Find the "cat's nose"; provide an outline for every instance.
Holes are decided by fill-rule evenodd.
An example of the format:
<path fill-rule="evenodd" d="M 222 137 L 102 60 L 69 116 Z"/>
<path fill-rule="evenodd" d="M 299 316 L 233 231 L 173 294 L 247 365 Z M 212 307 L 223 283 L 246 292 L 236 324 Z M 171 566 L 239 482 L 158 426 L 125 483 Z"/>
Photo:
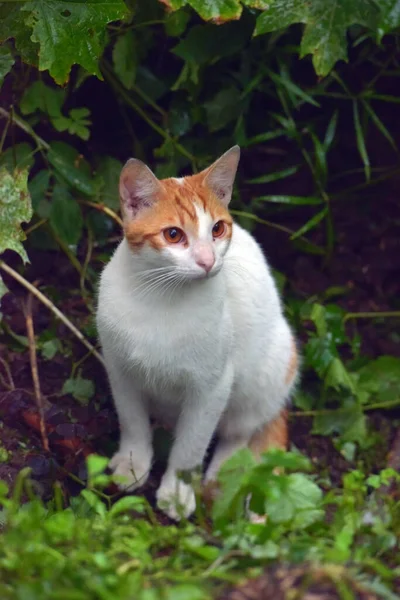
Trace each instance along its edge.
<path fill-rule="evenodd" d="M 207 244 L 198 244 L 194 250 L 194 257 L 197 265 L 204 269 L 208 273 L 212 268 L 215 262 L 215 258 L 213 250 L 211 246 Z"/>

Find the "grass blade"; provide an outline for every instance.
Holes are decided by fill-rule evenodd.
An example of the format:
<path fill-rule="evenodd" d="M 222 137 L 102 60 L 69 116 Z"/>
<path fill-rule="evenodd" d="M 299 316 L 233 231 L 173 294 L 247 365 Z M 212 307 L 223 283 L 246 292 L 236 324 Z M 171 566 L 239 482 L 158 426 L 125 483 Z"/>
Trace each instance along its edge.
<path fill-rule="evenodd" d="M 326 131 L 325 136 L 323 143 L 324 149 L 325 147 L 325 152 L 327 152 L 331 145 L 333 141 L 335 136 L 338 119 L 338 110 L 335 110 L 330 120 Z"/>
<path fill-rule="evenodd" d="M 372 108 L 368 101 L 364 99 L 362 101 L 366 111 L 376 126 L 382 134 L 389 142 L 396 152 L 398 152 L 398 149 L 394 140 L 390 133 L 385 126 L 376 113 Z"/>
<path fill-rule="evenodd" d="M 281 136 L 286 134 L 286 129 L 281 128 L 271 131 L 262 133 L 247 139 L 242 146 L 247 147 L 277 138 Z"/>
<path fill-rule="evenodd" d="M 358 149 L 364 165 L 364 169 L 366 180 L 369 181 L 371 173 L 369 157 L 367 151 L 364 137 L 362 129 L 360 120 L 359 109 L 357 100 L 353 100 L 353 112 L 354 122 L 357 144 Z"/>
<path fill-rule="evenodd" d="M 315 215 L 308 221 L 298 230 L 292 235 L 290 239 L 293 240 L 303 235 L 314 228 L 326 217 L 328 210 L 326 206 L 325 208 Z"/>
<path fill-rule="evenodd" d="M 298 171 L 300 165 L 295 165 L 297 166 L 289 167 L 277 172 L 271 173 L 246 181 L 246 183 L 254 184 L 265 183 L 270 183 L 278 180 L 283 179 L 292 175 Z"/>
<path fill-rule="evenodd" d="M 313 105 L 319 108 L 321 105 L 308 94 L 290 80 L 268 70 L 268 75 L 277 85 L 281 84 L 282 86 L 286 88 L 287 92 L 293 94 L 305 102 Z"/>
<path fill-rule="evenodd" d="M 267 195 L 265 196 L 261 196 L 254 198 L 254 201 L 259 201 L 284 204 L 287 205 L 299 206 L 308 205 L 318 205 L 324 202 L 322 199 L 317 197 L 311 197 L 279 195 Z"/>

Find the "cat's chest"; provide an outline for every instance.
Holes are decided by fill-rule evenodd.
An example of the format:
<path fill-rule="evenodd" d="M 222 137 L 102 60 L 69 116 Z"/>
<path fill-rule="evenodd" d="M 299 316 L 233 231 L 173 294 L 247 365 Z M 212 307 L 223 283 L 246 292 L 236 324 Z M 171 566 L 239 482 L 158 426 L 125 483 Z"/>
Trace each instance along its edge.
<path fill-rule="evenodd" d="M 170 306 L 155 306 L 150 303 L 146 306 L 132 302 L 124 319 L 118 319 L 119 336 L 123 358 L 127 367 L 137 371 L 138 376 L 154 379 L 178 382 L 186 382 L 191 379 L 204 376 L 207 371 L 211 372 L 226 356 L 230 342 L 230 334 L 223 302 L 218 305 L 214 302 L 204 301 L 181 303 Z"/>

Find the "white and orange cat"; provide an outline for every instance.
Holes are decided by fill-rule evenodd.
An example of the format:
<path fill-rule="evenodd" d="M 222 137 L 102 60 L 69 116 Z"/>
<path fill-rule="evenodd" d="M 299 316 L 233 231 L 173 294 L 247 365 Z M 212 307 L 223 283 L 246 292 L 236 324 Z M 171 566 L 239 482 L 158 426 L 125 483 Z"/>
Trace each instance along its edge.
<path fill-rule="evenodd" d="M 283 314 L 278 293 L 262 251 L 252 236 L 233 221 L 228 209 L 240 154 L 239 146 L 234 146 L 205 171 L 185 178 L 158 180 L 149 168 L 139 160 L 130 159 L 122 170 L 119 189 L 125 236 L 101 276 L 97 316 L 97 325 L 113 396 L 118 414 L 121 433 L 120 445 L 110 464 L 115 473 L 126 477 L 126 487 L 132 490 L 146 482 L 151 467 L 153 455 L 150 416 L 174 429 L 174 440 L 167 468 L 157 492 L 158 506 L 174 519 L 192 514 L 196 506 L 193 489 L 178 477 L 178 472 L 201 466 L 213 434 L 218 433 L 218 443 L 205 477 L 205 482 L 214 481 L 222 463 L 241 447 L 249 446 L 257 454 L 272 446 L 285 447 L 287 442 L 285 406 L 297 377 L 297 354 L 293 335 Z"/>

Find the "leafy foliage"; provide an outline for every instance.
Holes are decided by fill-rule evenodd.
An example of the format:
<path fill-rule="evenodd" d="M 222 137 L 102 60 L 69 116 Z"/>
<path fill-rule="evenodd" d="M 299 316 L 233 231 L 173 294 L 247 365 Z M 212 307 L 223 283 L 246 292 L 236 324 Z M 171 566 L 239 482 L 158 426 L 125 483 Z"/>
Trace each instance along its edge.
<path fill-rule="evenodd" d="M 389 569 L 387 563 L 396 562 L 392 555 L 400 525 L 398 508 L 389 495 L 384 498 L 384 508 L 378 511 L 375 490 L 398 475 L 390 469 L 368 478 L 357 470 L 345 477 L 342 492 L 328 492 L 324 498 L 320 487 L 305 473 L 274 474 L 273 467 L 284 465 L 288 470 L 303 469 L 308 464 L 301 456 L 274 452 L 264 456 L 260 466 L 246 467 L 247 477 L 237 482 L 237 473 L 250 459 L 239 453 L 225 466 L 222 476 L 223 490 L 232 500 L 218 505 L 219 519 L 210 535 L 190 522 L 166 526 L 160 524 L 144 498 L 129 496 L 114 501 L 100 490 L 110 483 L 110 476 L 103 474 L 106 463 L 103 457 L 91 456 L 87 466 L 89 477 L 87 487 L 64 509 L 57 492 L 53 501 L 46 505 L 31 493 L 26 471 L 21 473 L 13 497 L 8 497 L 6 484 L 2 483 L 0 501 L 6 514 L 0 554 L 0 588 L 2 597 L 12 600 L 28 594 L 33 598 L 49 599 L 55 596 L 81 598 L 111 597 L 123 600 L 133 595 L 139 599 L 178 598 L 209 599 L 225 586 L 225 581 L 239 581 L 250 560 L 253 566 L 264 566 L 279 557 L 299 563 L 309 560 L 340 566 L 351 558 L 352 567 L 345 578 L 344 587 L 361 578 L 367 589 L 378 587 L 388 599 L 399 568 Z M 251 525 L 239 512 L 232 518 L 232 502 L 250 491 L 270 510 L 267 525 Z M 20 497 L 25 488 L 31 500 L 21 508 Z M 327 519 L 327 512 L 335 507 L 333 518 Z M 234 486 L 237 490 L 236 497 L 231 496 Z"/>

